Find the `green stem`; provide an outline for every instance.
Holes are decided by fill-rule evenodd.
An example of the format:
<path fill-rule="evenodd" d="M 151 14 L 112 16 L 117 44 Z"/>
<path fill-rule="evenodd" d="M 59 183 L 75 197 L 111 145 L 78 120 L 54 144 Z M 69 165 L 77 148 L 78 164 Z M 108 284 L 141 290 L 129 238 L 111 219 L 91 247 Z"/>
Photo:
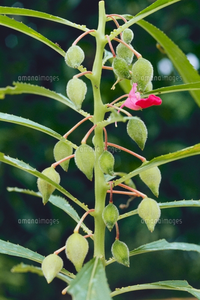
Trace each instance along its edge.
<path fill-rule="evenodd" d="M 105 257 L 105 225 L 102 218 L 102 212 L 105 206 L 106 193 L 108 188 L 105 181 L 103 173 L 100 168 L 98 162 L 99 157 L 104 149 L 103 128 L 97 126 L 95 129 L 95 158 L 96 156 L 95 165 L 95 212 L 94 217 L 95 221 L 94 242 L 94 256 L 103 258 L 104 261 Z M 102 70 L 102 63 L 104 48 L 107 42 L 105 35 L 106 14 L 105 13 L 104 1 L 99 1 L 99 21 L 98 28 L 96 34 L 96 53 L 92 73 L 93 74 L 91 80 L 93 89 L 94 103 L 94 124 L 99 124 L 97 123 L 103 121 L 106 110 L 101 99 L 100 86 Z"/>

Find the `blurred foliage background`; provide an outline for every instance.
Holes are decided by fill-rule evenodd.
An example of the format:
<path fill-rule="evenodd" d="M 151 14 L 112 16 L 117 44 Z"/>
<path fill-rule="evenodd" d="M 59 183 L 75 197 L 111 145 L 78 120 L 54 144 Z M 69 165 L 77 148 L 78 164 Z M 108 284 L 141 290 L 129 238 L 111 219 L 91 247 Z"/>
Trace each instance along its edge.
<path fill-rule="evenodd" d="M 40 199 L 25 195 L 9 193 L 6 188 L 12 186 L 37 190 L 35 177 L 1 163 L 0 168 L 0 238 L 27 247 L 44 255 L 48 255 L 63 245 L 75 226 L 74 221 L 49 203 L 44 207 Z M 37 84 L 65 94 L 66 83 L 76 72 L 66 66 L 63 58 L 45 45 L 27 36 L 4 27 L 0 27 L 0 86 L 4 87 L 20 80 L 21 76 L 45 76 L 46 80 L 27 81 L 27 83 Z M 153 107 L 135 114 L 143 119 L 149 130 L 148 140 L 143 154 L 149 160 L 153 157 L 190 146 L 199 142 L 199 128 L 200 110 L 188 92 L 164 95 L 161 107 Z M 107 268 L 107 275 L 111 289 L 128 285 L 174 279 L 185 279 L 196 288 L 200 288 L 200 254 L 169 251 L 163 251 L 131 258 L 131 269 L 114 263 Z M 168 241 L 190 242 L 200 244 L 200 208 L 177 208 L 177 209 L 163 210 L 161 219 L 154 232 L 149 232 L 137 215 L 119 222 L 121 240 L 127 243 L 130 250 L 145 243 L 164 238 Z M 165 32 L 184 51 L 199 70 L 200 46 L 200 32 L 199 21 L 200 1 L 183 0 L 150 16 L 146 19 Z M 56 141 L 52 138 L 36 131 L 12 124 L 0 122 L 0 151 L 24 161 L 41 171 L 53 162 L 53 148 Z M 82 118 L 78 114 L 61 104 L 53 100 L 33 95 L 20 95 L 18 96 L 8 96 L 0 102 L 1 112 L 22 116 L 47 126 L 62 134 L 66 132 Z M 47 299 L 71 299 L 70 295 L 62 296 L 60 291 L 66 286 L 56 278 L 49 286 L 44 279 L 32 274 L 13 274 L 9 271 L 14 265 L 20 263 L 22 259 L 0 255 L 0 300 Z M 196 156 L 161 166 L 161 170 L 163 178 L 160 191 L 159 202 L 186 199 L 199 199 L 200 157 Z M 0 5 L 23 7 L 53 14 L 81 24 L 86 24 L 88 28 L 96 28 L 98 19 L 98 0 L 24 1 L 2 0 Z M 181 83 L 181 79 L 162 53 L 157 49 L 155 41 L 136 24 L 132 28 L 135 34 L 133 45 L 143 56 L 151 61 L 155 69 L 154 88 Z M 15 16 L 16 19 L 23 22 L 58 44 L 66 51 L 80 33 L 78 30 L 48 21 L 32 18 Z M 93 187 L 76 168 L 72 160 L 69 171 L 65 173 L 59 168 L 63 186 L 79 199 L 92 207 L 94 199 Z M 150 0 L 105 0 L 107 13 L 135 14 L 154 1 Z M 113 126 L 108 127 L 109 140 L 142 154 L 126 133 L 126 125 L 119 123 L 117 129 Z M 134 297 L 141 299 L 162 298 L 176 296 L 188 296 L 187 294 L 151 290 L 117 296 L 116 300 L 130 300 Z M 119 85 L 113 92 L 110 89 L 115 79 L 111 71 L 103 71 L 102 94 L 104 102 L 110 101 L 123 94 Z M 138 166 L 138 161 L 127 154 L 115 151 L 116 166 L 114 170 L 128 172 Z M 90 69 L 93 61 L 95 47 L 93 38 L 86 36 L 79 44 L 86 53 L 85 65 Z M 70 136 L 71 141 L 79 144 L 86 131 L 90 128 L 90 124 L 86 122 Z M 33 224 L 20 224 L 20 219 L 52 219 L 57 220 L 55 225 Z M 83 109 L 92 112 L 92 100 L 91 88 L 88 82 L 88 92 Z M 110 249 L 115 234 L 106 232 L 107 247 L 107 259 L 111 256 Z M 134 178 L 137 188 L 152 197 L 151 193 L 138 178 Z M 114 196 L 114 200 L 117 206 L 127 201 L 126 197 Z M 63 256 L 66 269 L 74 271 L 73 267 Z M 140 199 L 133 201 L 128 209 L 136 208 Z M 107 27 L 108 31 L 115 27 L 110 21 Z M 47 80 L 48 76 L 55 76 L 55 81 Z M 90 226 L 91 218 L 87 217 L 86 223 Z M 91 249 L 88 259 L 93 255 Z M 78 213 L 83 214 L 77 207 Z M 23 263 L 30 263 L 24 259 Z"/>

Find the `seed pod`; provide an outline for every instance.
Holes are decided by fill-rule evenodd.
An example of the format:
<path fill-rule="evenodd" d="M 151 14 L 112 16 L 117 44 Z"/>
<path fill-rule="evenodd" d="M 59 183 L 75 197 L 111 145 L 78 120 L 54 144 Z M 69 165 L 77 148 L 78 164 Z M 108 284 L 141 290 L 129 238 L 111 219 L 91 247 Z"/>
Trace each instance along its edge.
<path fill-rule="evenodd" d="M 46 181 L 40 178 L 38 178 L 37 182 L 38 188 L 41 194 L 42 194 L 42 198 L 43 204 L 46 204 L 48 202 L 49 198 L 55 189 L 55 187 Z M 43 174 L 58 184 L 60 183 L 60 176 L 53 167 L 48 167 L 42 171 L 42 175 Z"/>
<path fill-rule="evenodd" d="M 134 34 L 132 30 L 128 28 L 126 29 L 122 32 L 122 38 L 125 43 L 130 44 L 132 41 L 134 37 Z"/>
<path fill-rule="evenodd" d="M 134 140 L 141 149 L 142 150 L 143 150 L 147 139 L 147 133 L 148 135 L 147 129 L 144 123 L 140 118 L 136 117 L 132 117 L 128 122 L 127 127 L 127 132 L 130 137 Z"/>
<path fill-rule="evenodd" d="M 153 85 L 151 81 L 147 84 L 147 85 L 144 92 L 148 92 L 152 91 L 153 87 Z"/>
<path fill-rule="evenodd" d="M 95 160 L 95 154 L 93 148 L 87 145 L 87 144 L 83 144 L 75 150 L 75 162 L 77 166 L 86 176 L 89 180 L 92 180 L 93 176 L 93 171 Z"/>
<path fill-rule="evenodd" d="M 58 161 L 62 159 L 71 155 L 72 155 L 73 149 L 71 145 L 69 145 L 65 139 L 62 139 L 56 143 L 53 150 L 54 157 L 56 161 Z M 66 171 L 68 170 L 68 168 L 70 160 L 67 160 L 61 163 L 60 162 L 60 166 L 64 169 L 62 170 Z"/>
<path fill-rule="evenodd" d="M 119 216 L 119 212 L 117 208 L 113 203 L 109 203 L 104 209 L 102 214 L 102 218 L 103 218 L 105 224 L 110 231 L 111 231 L 115 224 Z"/>
<path fill-rule="evenodd" d="M 123 44 L 121 42 L 116 48 L 116 52 L 117 56 L 124 59 L 127 63 L 129 65 L 131 64 L 134 56 L 134 53 L 128 48 Z M 132 48 L 132 46 L 130 45 L 128 46 Z"/>
<path fill-rule="evenodd" d="M 153 67 L 151 63 L 147 60 L 141 57 L 133 64 L 132 69 L 132 83 L 137 83 L 137 88 L 138 90 L 144 92 L 149 82 L 152 81 L 153 75 Z"/>
<path fill-rule="evenodd" d="M 113 70 L 116 75 L 119 79 L 131 79 L 131 77 L 128 66 L 127 62 L 122 58 L 119 57 L 115 57 L 112 64 Z"/>
<path fill-rule="evenodd" d="M 126 266 L 129 267 L 129 250 L 126 244 L 125 243 L 118 240 L 115 240 L 115 241 L 112 246 L 111 251 L 113 256 L 116 260 L 117 262 Z"/>
<path fill-rule="evenodd" d="M 103 173 L 108 174 L 112 176 L 114 173 L 114 169 L 113 171 L 115 161 L 114 156 L 108 151 L 104 151 L 99 158 L 99 165 Z"/>
<path fill-rule="evenodd" d="M 80 111 L 82 104 L 83 100 L 84 101 L 87 90 L 87 87 L 84 81 L 78 78 L 75 77 L 68 81 L 66 89 L 67 95 L 69 98 L 75 105 L 78 111 L 79 109 Z"/>
<path fill-rule="evenodd" d="M 61 270 L 63 267 L 63 261 L 58 255 L 54 254 L 51 254 L 44 258 L 44 259 L 42 262 L 42 266 L 41 266 L 43 274 L 49 284 L 52 281 Z"/>
<path fill-rule="evenodd" d="M 67 51 L 65 55 L 65 61 L 68 66 L 72 68 L 78 68 L 81 64 L 83 61 L 85 57 L 85 55 L 83 51 L 79 46 L 75 45 L 73 46 L 71 46 Z"/>
<path fill-rule="evenodd" d="M 89 246 L 88 247 L 88 242 L 83 236 L 78 233 L 74 233 L 67 239 L 66 244 L 66 250 L 65 250 L 67 257 L 74 265 L 78 273 L 82 267 L 84 260 L 88 252 Z"/>
<path fill-rule="evenodd" d="M 158 167 L 154 167 L 140 173 L 139 175 L 141 179 L 150 189 L 155 196 L 158 197 L 159 193 L 159 187 L 161 180 L 161 173 Z M 147 163 L 146 161 L 143 165 L 146 163 Z"/>
<path fill-rule="evenodd" d="M 140 217 L 144 220 L 148 228 L 152 233 L 154 229 L 156 224 L 160 217 L 161 213 L 160 208 L 157 202 L 154 200 L 150 198 L 144 198 L 141 202 L 138 207 L 138 213 Z"/>

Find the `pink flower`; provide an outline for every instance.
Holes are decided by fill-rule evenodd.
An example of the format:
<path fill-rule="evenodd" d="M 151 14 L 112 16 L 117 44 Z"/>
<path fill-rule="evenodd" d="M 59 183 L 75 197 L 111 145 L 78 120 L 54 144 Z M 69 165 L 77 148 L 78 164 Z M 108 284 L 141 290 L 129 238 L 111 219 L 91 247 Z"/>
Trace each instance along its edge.
<path fill-rule="evenodd" d="M 135 92 L 137 91 L 137 83 L 133 83 L 133 86 L 130 92 L 128 97 L 120 108 L 124 107 L 125 106 L 131 109 L 135 110 L 139 110 L 155 105 L 161 105 L 162 101 L 160 98 L 154 95 L 149 95 L 149 97 L 145 99 L 146 98 L 142 98 L 142 100 L 139 92 Z"/>

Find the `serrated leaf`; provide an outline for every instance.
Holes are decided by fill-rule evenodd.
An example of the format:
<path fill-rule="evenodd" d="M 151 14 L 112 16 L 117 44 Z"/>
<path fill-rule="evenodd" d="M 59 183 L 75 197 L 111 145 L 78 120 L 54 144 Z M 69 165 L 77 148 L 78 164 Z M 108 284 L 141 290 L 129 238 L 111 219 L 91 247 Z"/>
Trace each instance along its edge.
<path fill-rule="evenodd" d="M 189 156 L 199 155 L 200 153 L 200 144 L 196 144 L 196 145 L 171 153 L 164 155 L 163 155 L 156 157 L 144 165 L 143 165 L 131 172 L 126 175 L 122 178 L 118 179 L 115 181 L 114 182 L 114 186 L 117 186 L 118 184 L 123 182 L 128 179 L 137 175 L 141 172 L 151 168 L 154 167 L 168 163 L 174 161 L 184 158 L 191 157 Z"/>
<path fill-rule="evenodd" d="M 35 39 L 38 40 L 53 49 L 64 57 L 65 55 L 65 51 L 61 49 L 58 45 L 54 43 L 39 33 L 21 22 L 19 22 L 6 16 L 0 15 L 0 25 L 2 25 L 18 31 L 30 36 Z"/>
<path fill-rule="evenodd" d="M 34 17 L 44 19 L 55 22 L 59 23 L 72 27 L 79 29 L 83 31 L 88 31 L 89 29 L 84 25 L 80 25 L 67 20 L 68 19 L 63 19 L 63 18 L 48 14 L 43 12 L 22 8 L 12 7 L 4 7 L 0 6 L 0 14 L 12 15 L 16 15 Z"/>
<path fill-rule="evenodd" d="M 101 299 L 107 300 L 111 300 L 109 287 L 108 286 L 104 268 L 100 258 L 94 258 L 87 263 L 86 263 L 79 273 L 78 273 L 76 277 L 71 283 L 68 289 L 68 292 L 72 295 L 73 299 L 74 300 L 103 300 Z"/>
<path fill-rule="evenodd" d="M 123 293 L 134 291 L 152 289 L 157 289 L 170 290 L 181 291 L 185 291 L 191 294 L 197 298 L 200 299 L 200 290 L 196 289 L 189 285 L 187 281 L 177 280 L 171 280 L 167 281 L 161 281 L 153 283 L 141 284 L 139 284 L 132 286 L 125 287 L 120 289 L 116 289 L 116 291 L 112 292 L 111 295 L 112 297 Z"/>
<path fill-rule="evenodd" d="M 170 59 L 181 76 L 184 82 L 187 83 L 193 83 L 198 82 L 200 81 L 200 77 L 198 73 L 190 63 L 186 56 L 185 55 L 174 42 L 170 39 L 161 31 L 156 27 L 149 23 L 143 20 L 137 23 L 140 26 L 148 32 L 164 49 L 166 53 Z M 190 92 L 193 97 L 198 105 L 200 106 L 200 91 L 191 90 Z"/>
<path fill-rule="evenodd" d="M 53 186 L 63 194 L 73 201 L 82 208 L 87 211 L 88 210 L 87 206 L 82 203 L 76 198 L 73 196 L 66 190 L 61 186 L 56 183 L 46 176 L 30 166 L 24 162 L 5 155 L 4 153 L 0 152 L 0 161 L 13 166 L 31 174 L 39 178 L 43 179 L 49 183 Z"/>

